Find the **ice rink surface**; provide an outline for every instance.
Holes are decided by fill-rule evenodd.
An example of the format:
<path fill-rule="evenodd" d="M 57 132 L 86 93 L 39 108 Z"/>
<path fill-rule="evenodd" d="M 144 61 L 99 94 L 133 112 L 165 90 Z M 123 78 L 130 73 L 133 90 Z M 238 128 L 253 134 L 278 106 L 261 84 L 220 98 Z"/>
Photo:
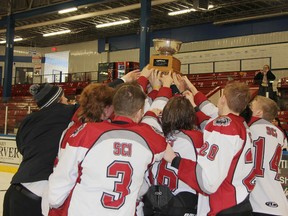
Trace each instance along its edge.
<path fill-rule="evenodd" d="M 14 173 L 0 172 L 0 204 L 1 202 L 0 207 L 0 216 L 2 216 L 3 210 L 3 203 L 4 195 L 10 184 L 11 178 L 13 177 Z"/>

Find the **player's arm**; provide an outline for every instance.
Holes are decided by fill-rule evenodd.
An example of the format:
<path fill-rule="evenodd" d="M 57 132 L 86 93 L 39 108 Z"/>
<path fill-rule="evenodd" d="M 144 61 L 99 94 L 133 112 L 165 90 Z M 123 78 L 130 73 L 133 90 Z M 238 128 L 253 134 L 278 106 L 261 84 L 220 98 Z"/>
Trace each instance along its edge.
<path fill-rule="evenodd" d="M 145 93 L 147 92 L 147 87 L 149 83 L 149 80 L 148 80 L 150 76 L 153 71 L 153 69 L 149 69 L 149 64 L 145 66 L 142 70 L 140 74 L 140 76 L 137 80 L 137 82 L 142 88 Z"/>
<path fill-rule="evenodd" d="M 164 108 L 168 101 L 172 96 L 172 91 L 170 87 L 169 87 L 172 81 L 173 81 L 172 78 L 168 78 L 169 74 L 162 78 L 163 85 L 160 89 L 157 94 L 157 96 L 153 102 L 152 103 L 149 109 L 145 114 L 141 122 L 148 124 L 151 126 L 152 126 L 158 130 L 158 131 L 162 131 L 161 125 L 158 117 Z"/>
<path fill-rule="evenodd" d="M 238 135 L 234 136 L 221 134 L 217 131 L 213 131 L 207 134 L 206 132 L 204 137 L 205 141 L 199 152 L 197 161 L 197 165 L 195 167 L 197 183 L 200 187 L 201 191 L 210 194 L 216 192 L 219 187 L 227 176 L 230 167 L 235 154 L 239 151 L 241 147 L 238 142 L 239 138 Z M 187 173 L 183 172 L 186 167 L 180 164 L 179 177 L 181 180 L 183 174 L 186 179 L 186 174 Z"/>
<path fill-rule="evenodd" d="M 182 93 L 183 97 L 184 96 L 188 99 L 193 107 L 196 114 L 196 123 L 199 128 L 203 131 L 206 125 L 211 118 L 211 117 L 206 115 L 205 113 L 201 111 L 197 105 L 196 105 L 194 96 L 192 92 L 188 90 L 187 90 Z"/>
<path fill-rule="evenodd" d="M 169 152 L 167 157 L 167 150 L 163 158 L 169 162 L 172 162 L 172 166 L 178 169 L 178 177 L 192 188 L 201 193 L 210 194 L 215 192 L 219 187 L 227 176 L 229 168 L 235 154 L 240 147 L 236 144 L 237 136 L 231 136 L 225 137 L 217 132 L 213 132 L 208 136 L 204 137 L 206 140 L 199 152 L 197 162 L 192 161 L 188 159 L 184 159 L 172 154 Z M 231 143 L 235 143 L 235 145 L 231 144 Z"/>
<path fill-rule="evenodd" d="M 85 136 L 84 132 L 75 138 L 69 138 L 65 150 L 61 156 L 61 157 L 49 178 L 49 184 L 48 199 L 50 207 L 57 208 L 61 206 L 64 202 L 73 188 L 76 183 L 79 173 L 79 165 L 85 156 L 86 152 L 87 152 L 88 148 L 83 148 L 78 145 L 80 137 Z"/>
<path fill-rule="evenodd" d="M 201 92 L 197 92 L 197 94 L 195 94 L 194 99 L 196 104 L 203 113 L 205 113 L 205 115 L 209 116 L 214 119 L 215 118 L 218 116 L 218 109 L 214 104 L 210 102 L 206 96 Z"/>
<path fill-rule="evenodd" d="M 209 116 L 214 119 L 215 118 L 218 116 L 218 109 L 214 104 L 209 101 L 207 97 L 194 86 L 188 78 L 187 76 L 184 76 L 184 79 L 186 83 L 188 89 L 191 91 L 194 96 L 194 101 L 197 107 L 199 107 L 200 110 L 208 116 Z"/>

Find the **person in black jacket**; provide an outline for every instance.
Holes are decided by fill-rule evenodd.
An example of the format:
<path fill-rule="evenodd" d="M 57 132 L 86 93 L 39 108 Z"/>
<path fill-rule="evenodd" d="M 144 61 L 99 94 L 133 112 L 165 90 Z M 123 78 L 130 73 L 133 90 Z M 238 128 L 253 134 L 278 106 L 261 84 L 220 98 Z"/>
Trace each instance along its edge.
<path fill-rule="evenodd" d="M 41 202 L 44 189 L 48 183 L 48 178 L 53 170 L 53 166 L 59 147 L 59 142 L 62 132 L 68 125 L 73 115 L 77 108 L 77 105 L 68 105 L 67 99 L 64 95 L 61 87 L 51 85 L 51 84 L 46 83 L 44 84 L 35 84 L 30 87 L 29 91 L 33 96 L 40 110 L 30 114 L 22 121 L 16 136 L 16 142 L 18 150 L 22 155 L 23 159 L 18 170 L 12 179 L 11 184 L 6 193 L 4 198 L 3 211 L 3 216 L 41 216 Z"/>
<path fill-rule="evenodd" d="M 274 95 L 273 88 L 272 84 L 276 77 L 275 76 L 270 69 L 269 65 L 264 65 L 262 70 L 257 73 L 254 78 L 254 82 L 259 85 L 259 89 L 258 94 L 259 95 L 263 96 L 268 97 L 271 99 L 275 99 Z"/>

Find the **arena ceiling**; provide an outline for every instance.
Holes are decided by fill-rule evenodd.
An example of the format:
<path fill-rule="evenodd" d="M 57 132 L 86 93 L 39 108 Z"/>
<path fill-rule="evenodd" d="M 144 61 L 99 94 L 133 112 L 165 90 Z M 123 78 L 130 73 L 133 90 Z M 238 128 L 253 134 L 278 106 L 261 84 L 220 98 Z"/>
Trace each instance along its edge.
<path fill-rule="evenodd" d="M 140 30 L 141 4 L 141 0 L 35 0 L 0 0 L 0 41 L 5 40 L 7 18 L 10 13 L 15 20 L 15 38 L 23 37 L 22 41 L 15 42 L 15 45 L 24 46 L 48 47 L 94 40 L 102 38 L 132 34 L 139 34 Z M 203 0 L 151 0 L 151 7 L 150 28 L 152 32 L 157 30 L 181 27 L 185 26 L 208 23 L 213 23 L 216 25 L 222 25 L 252 20 L 284 16 L 288 16 L 288 0 L 210 0 L 208 5 L 213 5 L 213 8 L 198 7 L 196 2 Z M 118 21 L 128 19 L 131 21 L 126 24 L 103 28 L 96 28 L 96 25 L 105 23 Z M 71 32 L 66 34 L 49 37 L 43 37 L 43 34 L 61 30 L 70 30 Z M 70 7 L 75 6 L 79 9 L 77 11 L 63 14 L 58 14 L 58 10 Z M 174 16 L 169 16 L 168 12 L 179 11 L 185 9 L 196 10 L 185 14 Z"/>

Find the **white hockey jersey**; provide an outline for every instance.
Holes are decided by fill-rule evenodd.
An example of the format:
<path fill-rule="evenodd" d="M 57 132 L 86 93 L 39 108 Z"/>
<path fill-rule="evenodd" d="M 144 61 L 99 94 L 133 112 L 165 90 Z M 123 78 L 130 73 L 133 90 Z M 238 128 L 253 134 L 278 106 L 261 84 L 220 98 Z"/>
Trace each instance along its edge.
<path fill-rule="evenodd" d="M 202 132 L 195 130 L 183 130 L 176 133 L 171 145 L 175 153 L 183 158 L 186 158 L 191 160 L 196 161 L 197 156 L 197 152 L 201 147 L 203 143 L 203 136 Z M 178 178 L 177 173 L 177 169 L 173 167 L 162 158 L 161 162 L 154 164 L 152 170 L 153 175 L 155 179 L 152 180 L 155 181 L 150 183 L 154 184 L 165 185 L 169 187 L 173 194 L 176 195 L 179 193 L 184 191 L 189 192 L 196 194 L 196 191 L 189 186 Z"/>
<path fill-rule="evenodd" d="M 84 124 L 69 138 L 65 151 L 61 157 L 57 166 L 49 179 L 49 202 L 51 206 L 57 208 L 64 202 L 72 190 L 71 200 L 69 204 L 68 213 L 69 216 L 105 215 L 106 216 L 134 216 L 136 201 L 141 184 L 142 184 L 145 171 L 150 164 L 157 160 L 161 159 L 166 148 L 166 142 L 164 138 L 158 134 L 147 124 L 137 124 L 126 118 L 122 117 L 116 117 L 112 123 L 107 122 L 97 123 L 88 123 Z M 77 168 L 80 163 L 80 169 Z"/>
<path fill-rule="evenodd" d="M 288 216 L 288 202 L 284 194 L 283 189 L 279 180 L 278 171 L 278 167 L 281 159 L 282 153 L 282 148 L 284 144 L 285 136 L 281 130 L 266 120 L 253 117 L 249 125 L 252 133 L 253 145 L 253 152 L 255 160 L 254 165 L 256 176 L 256 185 L 250 196 L 250 201 L 253 208 L 253 212 L 275 215 Z"/>
<path fill-rule="evenodd" d="M 198 155 L 197 163 L 190 160 L 182 159 L 178 170 L 178 177 L 200 193 L 198 200 L 198 210 L 197 215 L 205 216 L 207 215 L 212 216 L 224 210 L 237 205 L 245 200 L 253 189 L 255 181 L 255 177 L 253 169 L 253 161 L 252 156 L 250 130 L 242 117 L 231 114 L 225 116 L 221 116 L 216 118 L 218 109 L 200 92 L 195 95 L 195 102 L 207 115 L 213 118 L 207 121 L 207 116 L 203 115 L 203 118 L 198 120 L 203 131 L 204 137 L 204 143 Z M 190 166 L 190 170 L 186 169 Z"/>

